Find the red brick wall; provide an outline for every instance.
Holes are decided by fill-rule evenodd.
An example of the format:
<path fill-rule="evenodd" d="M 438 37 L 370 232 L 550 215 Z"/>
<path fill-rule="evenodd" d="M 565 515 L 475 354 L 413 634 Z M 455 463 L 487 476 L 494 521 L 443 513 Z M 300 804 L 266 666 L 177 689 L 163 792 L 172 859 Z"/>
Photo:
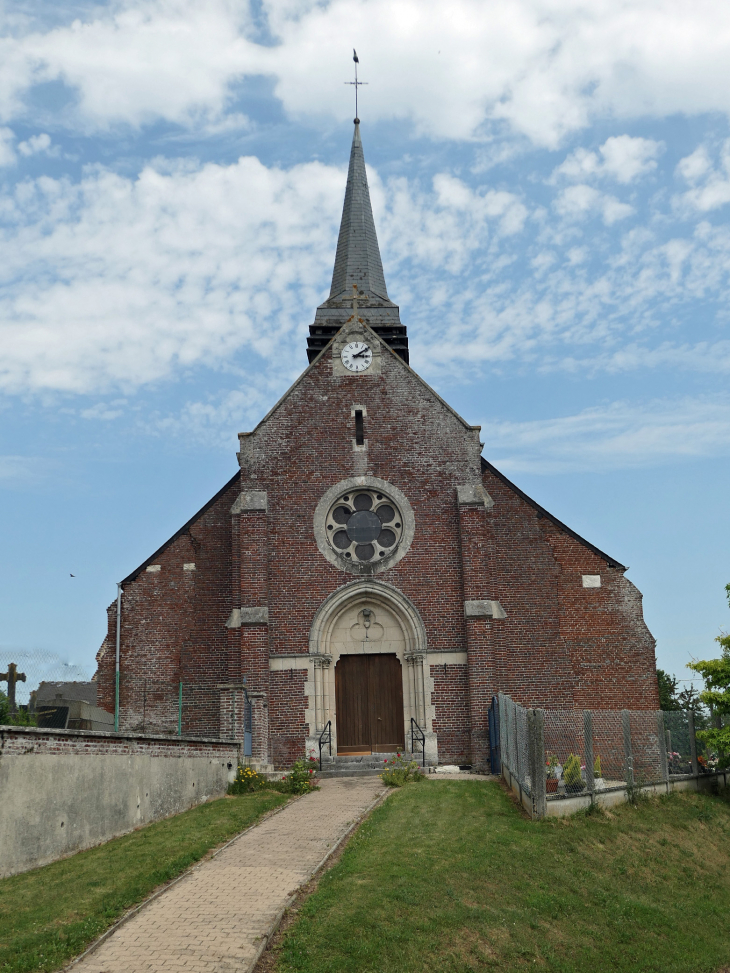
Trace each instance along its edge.
<path fill-rule="evenodd" d="M 494 652 L 495 687 L 524 705 L 558 708 L 635 709 L 658 709 L 658 694 L 655 671 L 654 641 L 643 619 L 640 593 L 618 567 L 609 567 L 607 562 L 523 500 L 499 478 L 487 471 L 484 475 L 485 487 L 496 502 L 493 511 L 497 542 L 495 591 L 508 617 L 492 626 L 500 632 Z M 601 576 L 601 588 L 583 588 L 583 574 Z"/>
<path fill-rule="evenodd" d="M 231 574 L 231 525 L 230 508 L 239 492 L 234 482 L 174 541 L 149 561 L 162 569 L 152 574 L 143 569 L 123 586 L 120 665 L 120 730 L 177 733 L 179 681 L 183 682 L 183 733 L 215 737 L 219 732 L 219 684 L 228 681 L 227 630 L 224 626 L 232 607 Z M 108 608 L 108 633 L 98 657 L 99 705 L 113 713 L 116 624 L 116 601 Z M 195 571 L 183 571 L 184 563 L 196 563 Z"/>
<path fill-rule="evenodd" d="M 157 757 L 181 758 L 186 757 L 208 757 L 231 763 L 229 770 L 235 768 L 238 758 L 238 748 L 227 742 L 214 740 L 169 739 L 131 734 L 114 734 L 93 731 L 59 730 L 18 727 L 4 727 L 3 732 L 3 756 L 26 754 L 71 754 L 122 755 L 141 754 Z"/>
<path fill-rule="evenodd" d="M 325 491 L 341 480 L 364 472 L 390 482 L 406 494 L 415 512 L 416 533 L 408 555 L 376 578 L 392 584 L 412 600 L 423 618 L 431 651 L 467 650 L 464 597 L 500 600 L 508 616 L 503 620 L 471 622 L 472 683 L 464 667 L 432 668 L 440 758 L 466 763 L 470 754 L 482 761 L 486 744 L 486 703 L 500 689 L 524 704 L 558 707 L 654 708 L 657 704 L 653 641 L 642 620 L 640 595 L 622 573 L 545 517 L 497 476 L 486 470 L 482 479 L 495 507 L 466 515 L 460 536 L 456 486 L 477 482 L 482 477 L 477 432 L 463 424 L 398 358 L 384 351 L 381 375 L 334 376 L 327 351 L 243 445 L 241 477 L 154 560 L 163 568 L 159 574 L 141 573 L 125 585 L 122 633 L 122 672 L 133 678 L 122 690 L 123 726 L 140 726 L 143 704 L 140 680 L 146 677 L 174 686 L 180 678 L 203 685 L 198 708 L 187 716 L 186 731 L 212 732 L 219 722 L 214 686 L 248 676 L 250 689 L 268 694 L 269 752 L 280 766 L 303 754 L 305 736 L 303 670 L 269 673 L 265 655 L 307 653 L 313 616 L 329 594 L 355 578 L 322 558 L 313 535 L 313 512 Z M 241 514 L 241 535 L 233 533 L 230 509 L 240 489 L 267 492 L 268 514 Z M 270 624 L 228 631 L 223 627 L 232 607 L 268 606 Z M 100 669 L 100 684 L 107 709 L 113 700 L 114 608 Z M 366 454 L 353 452 L 354 404 L 365 407 Z M 601 574 L 601 589 L 583 589 L 580 574 Z M 161 729 L 172 720 L 161 700 L 154 702 Z M 483 538 L 463 533 L 476 516 Z M 462 546 L 469 551 L 466 577 L 462 562 Z M 195 561 L 195 573 L 181 570 L 185 561 Z"/>
<path fill-rule="evenodd" d="M 469 702 L 469 681 L 467 665 L 431 664 L 430 672 L 434 682 L 433 700 L 435 705 L 435 716 L 433 722 L 433 728 L 438 737 L 439 759 L 441 763 L 467 764 L 471 762 L 471 744 Z"/>
<path fill-rule="evenodd" d="M 304 739 L 307 733 L 305 718 L 306 698 L 304 692 L 304 684 L 307 672 L 301 669 L 290 669 L 271 672 L 269 705 L 270 713 L 270 733 L 272 741 L 273 761 L 276 767 L 289 767 L 297 759 L 304 756 Z"/>

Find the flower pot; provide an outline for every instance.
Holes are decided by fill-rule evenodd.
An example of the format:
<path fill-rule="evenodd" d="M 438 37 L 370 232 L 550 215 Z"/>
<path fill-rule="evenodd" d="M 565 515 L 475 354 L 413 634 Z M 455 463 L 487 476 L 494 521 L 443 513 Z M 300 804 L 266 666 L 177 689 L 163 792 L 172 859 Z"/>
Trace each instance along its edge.
<path fill-rule="evenodd" d="M 578 794 L 582 792 L 585 788 L 585 783 L 582 781 L 574 783 L 568 784 L 567 783 L 565 789 L 567 794 Z"/>
<path fill-rule="evenodd" d="M 558 782 L 557 778 L 548 778 L 546 781 L 546 793 L 557 793 L 558 789 Z"/>

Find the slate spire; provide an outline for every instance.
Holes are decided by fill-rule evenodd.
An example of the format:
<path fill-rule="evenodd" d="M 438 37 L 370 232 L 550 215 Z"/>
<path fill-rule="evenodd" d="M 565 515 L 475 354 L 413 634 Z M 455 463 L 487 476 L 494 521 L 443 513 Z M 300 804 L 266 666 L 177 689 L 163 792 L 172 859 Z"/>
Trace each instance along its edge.
<path fill-rule="evenodd" d="M 358 288 L 358 314 L 403 360 L 408 361 L 408 341 L 405 327 L 400 322 L 398 307 L 388 297 L 371 205 L 358 117 L 356 118 L 351 149 L 345 196 L 329 297 L 317 310 L 314 323 L 310 327 L 307 351 L 310 363 L 324 349 L 340 328 L 352 315 L 353 284 Z"/>
<path fill-rule="evenodd" d="M 359 291 L 366 295 L 388 300 L 387 292 L 372 211 L 359 123 L 356 118 L 351 149 L 346 190 L 329 299 L 336 299 L 342 296 L 351 297 L 353 284 L 357 284 Z"/>

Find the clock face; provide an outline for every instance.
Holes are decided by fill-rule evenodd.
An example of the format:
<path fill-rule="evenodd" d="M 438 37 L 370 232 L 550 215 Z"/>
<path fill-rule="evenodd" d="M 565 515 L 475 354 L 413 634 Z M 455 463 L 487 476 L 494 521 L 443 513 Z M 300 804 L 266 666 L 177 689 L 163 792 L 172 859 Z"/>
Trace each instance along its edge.
<path fill-rule="evenodd" d="M 373 356 L 372 351 L 368 345 L 361 341 L 351 341 L 342 350 L 341 355 L 341 359 L 344 366 L 349 370 L 355 372 L 360 372 L 366 370 L 372 362 Z"/>

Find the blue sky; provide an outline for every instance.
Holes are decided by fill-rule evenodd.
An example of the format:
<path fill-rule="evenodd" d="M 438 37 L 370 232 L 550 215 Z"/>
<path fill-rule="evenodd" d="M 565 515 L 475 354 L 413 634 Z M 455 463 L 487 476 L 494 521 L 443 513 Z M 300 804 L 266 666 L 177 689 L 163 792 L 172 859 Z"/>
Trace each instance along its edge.
<path fill-rule="evenodd" d="M 147 557 L 235 473 L 236 433 L 252 428 L 306 365 L 306 332 L 329 288 L 351 136 L 353 44 L 360 55 L 362 133 L 386 279 L 409 332 L 412 365 L 470 422 L 482 423 L 486 457 L 557 516 L 624 564 L 641 591 L 661 666 L 686 679 L 685 661 L 715 655 L 714 637 L 730 622 L 723 586 L 730 581 L 728 507 L 730 459 L 730 226 L 730 9 L 713 2 L 481 0 L 341 0 L 329 3 L 164 0 L 99 3 L 5 2 L 0 37 L 0 477 L 3 552 L 0 561 L 0 644 L 4 658 L 41 650 L 68 662 L 92 666 L 117 582 Z"/>

